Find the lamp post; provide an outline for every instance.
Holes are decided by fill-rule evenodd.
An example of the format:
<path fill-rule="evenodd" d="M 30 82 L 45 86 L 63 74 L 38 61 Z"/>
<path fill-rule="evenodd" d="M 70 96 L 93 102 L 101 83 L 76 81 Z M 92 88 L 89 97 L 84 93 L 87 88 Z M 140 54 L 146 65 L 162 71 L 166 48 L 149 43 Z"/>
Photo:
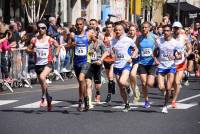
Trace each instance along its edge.
<path fill-rule="evenodd" d="M 179 22 L 180 20 L 180 0 L 177 1 L 178 5 L 178 10 L 177 8 L 178 12 L 177 10 L 178 14 L 178 18 L 177 18 Z"/>

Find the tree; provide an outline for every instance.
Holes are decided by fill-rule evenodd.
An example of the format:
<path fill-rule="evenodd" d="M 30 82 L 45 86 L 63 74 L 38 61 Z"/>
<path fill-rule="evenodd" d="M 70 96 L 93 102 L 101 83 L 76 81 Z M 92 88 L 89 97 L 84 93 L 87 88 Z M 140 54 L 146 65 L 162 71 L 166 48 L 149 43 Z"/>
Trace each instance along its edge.
<path fill-rule="evenodd" d="M 29 23 L 34 23 L 42 19 L 43 16 L 45 12 L 49 0 L 20 0 L 22 1 L 22 5 L 24 5 L 25 10 Z"/>

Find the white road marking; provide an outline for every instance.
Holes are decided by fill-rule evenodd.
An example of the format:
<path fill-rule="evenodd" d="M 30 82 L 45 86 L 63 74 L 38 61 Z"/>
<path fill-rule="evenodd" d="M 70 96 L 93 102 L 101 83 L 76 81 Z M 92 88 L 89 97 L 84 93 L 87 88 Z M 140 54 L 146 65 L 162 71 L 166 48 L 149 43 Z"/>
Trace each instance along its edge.
<path fill-rule="evenodd" d="M 170 105 L 166 106 L 170 109 L 188 109 L 194 106 L 198 105 L 198 103 L 182 104 L 184 103 L 177 103 L 176 105 L 178 106 L 176 108 L 172 108 L 172 106 Z"/>
<path fill-rule="evenodd" d="M 115 106 L 111 108 L 113 109 L 124 109 L 124 106 L 122 105 L 120 106 Z M 139 107 L 130 106 L 131 109 L 135 109 Z"/>
<path fill-rule="evenodd" d="M 182 102 L 190 100 L 195 98 L 200 97 L 200 94 L 199 94 L 192 96 L 178 101 L 177 102 L 181 103 Z"/>
<path fill-rule="evenodd" d="M 17 100 L 0 100 L 0 106 L 3 105 L 4 105 L 12 103 L 19 101 Z"/>
<path fill-rule="evenodd" d="M 30 103 L 28 104 L 15 107 L 13 108 L 40 108 L 40 101 L 36 101 L 38 102 Z M 52 103 L 53 105 L 61 102 L 62 101 L 52 101 Z"/>
<path fill-rule="evenodd" d="M 129 103 L 129 104 L 131 108 L 131 109 L 135 109 L 139 107 L 137 106 L 143 106 L 144 104 L 144 102 L 138 102 L 136 103 Z M 126 104 L 121 104 L 123 105 L 111 107 L 114 109 L 123 109 L 125 105 Z M 153 104 L 153 102 L 150 102 L 150 104 Z"/>

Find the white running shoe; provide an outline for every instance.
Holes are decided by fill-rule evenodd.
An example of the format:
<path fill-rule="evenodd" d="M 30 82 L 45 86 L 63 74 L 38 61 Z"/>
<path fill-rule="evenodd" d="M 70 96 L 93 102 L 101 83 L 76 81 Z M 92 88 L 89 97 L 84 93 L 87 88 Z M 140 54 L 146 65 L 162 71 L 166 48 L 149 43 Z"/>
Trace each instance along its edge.
<path fill-rule="evenodd" d="M 27 84 L 24 84 L 24 87 L 29 88 L 27 87 L 31 87 Z"/>
<path fill-rule="evenodd" d="M 48 79 L 46 79 L 47 84 L 51 84 L 53 82 Z"/>
<path fill-rule="evenodd" d="M 139 88 L 136 84 L 135 93 L 134 100 L 137 101 L 141 100 L 140 99 L 140 93 Z"/>
<path fill-rule="evenodd" d="M 184 85 L 187 86 L 189 86 L 189 81 L 187 81 L 189 80 L 185 81 Z"/>
<path fill-rule="evenodd" d="M 167 115 L 168 111 L 167 106 L 164 106 L 162 109 L 162 113 L 166 113 Z"/>

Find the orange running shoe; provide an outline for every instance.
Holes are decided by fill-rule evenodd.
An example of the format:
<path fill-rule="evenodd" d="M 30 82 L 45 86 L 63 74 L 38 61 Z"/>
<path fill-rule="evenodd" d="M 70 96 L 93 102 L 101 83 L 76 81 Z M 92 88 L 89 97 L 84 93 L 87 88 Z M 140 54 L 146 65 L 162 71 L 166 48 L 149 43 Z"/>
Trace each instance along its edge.
<path fill-rule="evenodd" d="M 96 103 L 100 103 L 101 95 L 96 95 L 95 97 L 95 101 Z"/>
<path fill-rule="evenodd" d="M 172 101 L 172 105 L 171 103 L 172 108 L 176 108 L 177 106 L 176 105 L 176 101 Z"/>

